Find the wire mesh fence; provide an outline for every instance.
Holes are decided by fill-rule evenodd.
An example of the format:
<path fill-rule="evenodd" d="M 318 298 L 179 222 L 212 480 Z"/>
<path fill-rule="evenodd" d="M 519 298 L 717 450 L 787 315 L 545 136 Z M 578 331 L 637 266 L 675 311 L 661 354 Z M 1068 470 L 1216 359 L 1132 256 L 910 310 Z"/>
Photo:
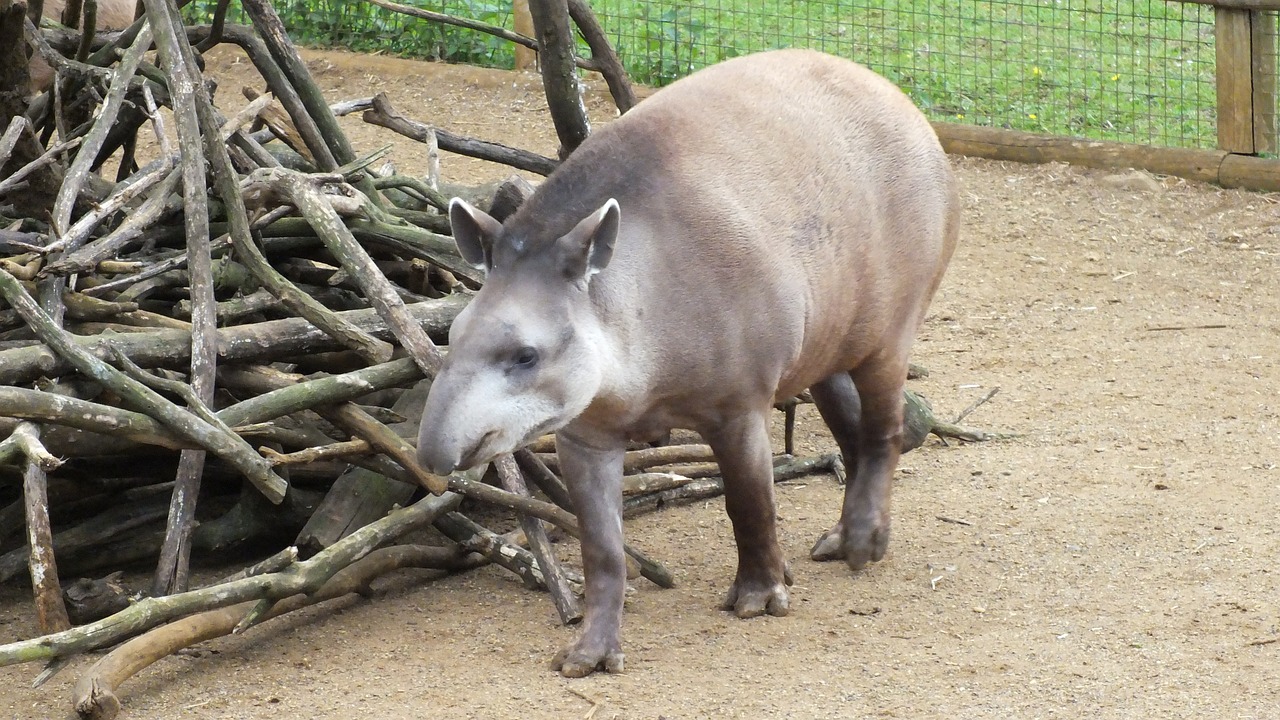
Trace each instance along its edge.
<path fill-rule="evenodd" d="M 748 52 L 779 47 L 810 47 L 862 62 L 899 84 L 931 118 L 1024 130 L 1167 146 L 1212 147 L 1215 139 L 1214 35 L 1212 7 L 1172 2 L 1074 0 L 720 0 L 675 5 L 644 0 L 597 0 L 594 4 L 635 79 L 661 85 L 702 66 Z"/>
<path fill-rule="evenodd" d="M 629 72 L 637 82 L 661 85 L 726 58 L 771 48 L 803 47 L 821 50 L 864 63 L 899 84 L 931 118 L 1029 131 L 1172 147 L 1213 147 L 1216 140 L 1213 7 L 1160 0 L 703 0 L 675 3 L 652 0 L 591 0 Z M 275 4 L 296 42 L 501 66 L 512 64 L 512 46 L 491 36 L 404 17 L 365 3 L 336 0 L 280 0 Z M 511 27 L 510 0 L 405 0 L 425 8 Z M 197 15 L 212 3 L 201 1 L 188 11 Z"/>
<path fill-rule="evenodd" d="M 512 67 L 514 55 L 513 44 L 481 32 L 417 19 L 356 0 L 275 0 L 274 5 L 293 41 L 305 46 L 344 48 L 357 52 L 378 53 L 499 67 Z M 511 0 L 399 0 L 404 4 L 483 22 L 508 29 L 512 29 Z M 218 0 L 193 0 L 184 10 L 185 21 L 193 23 L 208 23 Z M 227 14 L 230 22 L 245 23 L 247 19 L 236 3 Z"/>

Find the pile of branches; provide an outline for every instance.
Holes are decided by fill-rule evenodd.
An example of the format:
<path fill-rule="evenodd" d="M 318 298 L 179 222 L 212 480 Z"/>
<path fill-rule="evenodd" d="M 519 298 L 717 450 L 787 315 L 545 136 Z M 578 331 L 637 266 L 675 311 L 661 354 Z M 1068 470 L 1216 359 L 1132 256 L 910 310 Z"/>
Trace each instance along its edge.
<path fill-rule="evenodd" d="M 443 148 L 545 176 L 558 160 L 436 129 L 403 116 L 382 96 L 328 106 L 267 0 L 242 0 L 253 27 L 224 24 L 225 1 L 209 26 L 183 27 L 173 0 L 144 0 L 145 16 L 117 34 L 35 29 L 21 3 L 0 0 L 0 38 L 19 26 L 59 74 L 52 90 L 17 108 L 25 78 L 0 87 L 0 119 L 9 118 L 0 147 L 0 494 L 0 577 L 0 583 L 29 572 L 42 636 L 0 646 L 0 664 L 46 661 L 46 677 L 74 655 L 119 644 L 80 678 L 74 704 L 85 717 L 112 717 L 120 708 L 113 689 L 144 666 L 179 649 L 350 592 L 399 567 L 430 567 L 454 573 L 492 562 L 515 573 L 528 587 L 548 590 L 564 623 L 579 621 L 580 576 L 558 561 L 551 540 L 578 531 L 548 438 L 475 471 L 439 478 L 419 466 L 412 443 L 429 383 L 442 360 L 436 344 L 483 279 L 456 254 L 434 153 Z M 710 450 L 701 444 L 638 448 L 626 456 L 628 514 L 723 491 Z M 586 135 L 565 6 L 544 0 L 531 3 L 544 54 L 543 71 L 564 156 Z M 269 90 L 227 117 L 213 104 L 199 54 L 224 41 L 243 47 Z M 373 122 L 428 144 L 431 157 L 425 177 L 402 174 L 381 159 L 386 148 L 358 157 L 335 118 L 358 110 Z M 265 560 L 205 588 L 190 588 L 190 557 L 233 551 Z M 515 175 L 495 186 L 455 189 L 500 218 L 517 207 L 532 187 Z M 788 452 L 777 459 L 778 480 L 816 471 L 841 471 L 837 457 L 794 458 L 790 445 L 796 400 L 787 404 Z M 156 565 L 151 587 L 134 592 L 114 575 L 62 585 L 61 576 L 95 574 L 142 563 Z M 907 396 L 914 448 L 928 432 L 948 431 L 914 395 Z M 659 562 L 628 546 L 633 575 L 669 587 L 673 577 Z M 610 51 L 593 43 L 596 67 L 607 67 L 622 112 L 633 102 Z M 475 521 L 480 511 L 517 525 L 503 534 Z M 567 4 L 583 30 L 594 22 L 584 2 Z M 434 546 L 410 543 L 407 534 L 433 527 Z M 570 48 L 557 65 L 548 54 L 553 46 Z M 146 158 L 136 150 L 152 137 L 155 150 Z"/>

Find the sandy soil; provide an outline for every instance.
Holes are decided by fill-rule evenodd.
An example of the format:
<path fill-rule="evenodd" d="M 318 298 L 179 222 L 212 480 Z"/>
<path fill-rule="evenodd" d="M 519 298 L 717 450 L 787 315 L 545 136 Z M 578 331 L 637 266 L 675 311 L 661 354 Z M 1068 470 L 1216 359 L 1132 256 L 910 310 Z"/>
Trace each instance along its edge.
<path fill-rule="evenodd" d="M 122 689 L 129 718 L 222 718 L 805 718 L 1274 717 L 1280 692 L 1280 532 L 1280 291 L 1280 205 L 1271 197 L 1161 178 L 1154 191 L 1137 191 L 1099 171 L 956 159 L 967 219 L 961 245 L 917 345 L 915 360 L 933 373 L 912 385 L 948 417 L 996 386 L 1001 392 L 967 420 L 973 425 L 1023 434 L 1015 440 L 973 445 L 929 445 L 904 457 L 897 480 L 893 545 L 886 560 L 853 577 L 844 566 L 809 562 L 809 545 L 836 517 L 841 490 L 829 475 L 781 485 L 778 494 L 782 544 L 796 574 L 791 617 L 739 621 L 715 608 L 733 570 L 732 540 L 720 500 L 670 509 L 628 523 L 629 538 L 672 567 L 681 585 L 666 592 L 639 580 L 625 616 L 626 674 L 567 681 L 545 669 L 549 656 L 575 632 L 558 626 L 551 602 L 492 568 L 435 581 L 425 572 L 386 579 L 376 599 L 345 599 L 163 661 Z M 307 53 L 323 88 L 336 101 L 386 91 L 404 113 L 452 130 L 552 154 L 556 145 L 535 76 L 335 53 Z M 92 659 L 80 658 L 41 690 L 28 689 L 37 667 L 0 668 L 0 718 L 67 717 L 70 686 Z M 35 634 L 25 588 L 0 587 L 0 642 Z M 395 161 L 410 172 L 422 162 L 420 148 L 348 117 L 353 144 L 366 152 L 393 141 Z M 233 109 L 249 72 L 230 52 L 210 62 L 223 81 L 222 103 Z M 447 155 L 444 176 L 468 182 L 502 177 L 506 169 Z M 815 416 L 803 415 L 803 451 L 835 449 Z M 599 85 L 587 103 L 599 122 L 610 115 Z"/>

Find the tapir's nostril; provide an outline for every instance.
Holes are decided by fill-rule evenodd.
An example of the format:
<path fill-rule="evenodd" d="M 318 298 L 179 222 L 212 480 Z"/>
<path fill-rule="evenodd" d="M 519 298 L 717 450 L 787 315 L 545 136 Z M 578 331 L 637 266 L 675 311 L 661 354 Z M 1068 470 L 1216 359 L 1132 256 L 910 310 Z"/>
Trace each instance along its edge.
<path fill-rule="evenodd" d="M 432 437 L 424 433 L 419 436 L 417 459 L 420 465 L 431 473 L 442 476 L 450 474 L 458 467 L 458 457 L 456 453 L 450 453 L 438 444 L 438 438 Z"/>
<path fill-rule="evenodd" d="M 449 463 L 447 464 L 441 464 L 428 467 L 427 469 L 434 474 L 440 476 L 446 476 L 451 474 L 456 468 L 456 464 Z"/>

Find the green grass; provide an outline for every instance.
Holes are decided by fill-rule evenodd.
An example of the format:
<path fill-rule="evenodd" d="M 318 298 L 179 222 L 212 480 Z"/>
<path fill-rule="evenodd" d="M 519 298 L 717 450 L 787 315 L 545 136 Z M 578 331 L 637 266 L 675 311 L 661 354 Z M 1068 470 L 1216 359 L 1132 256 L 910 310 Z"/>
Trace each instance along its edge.
<path fill-rule="evenodd" d="M 315 47 L 340 47 L 357 52 L 374 53 L 510 68 L 514 60 L 513 46 L 508 42 L 486 34 L 409 18 L 357 0 L 276 0 L 274 4 L 293 41 L 299 45 Z M 416 2 L 412 0 L 398 0 L 433 10 L 511 28 L 511 0 L 447 0 L 443 2 Z M 195 0 L 183 10 L 188 23 L 207 23 L 218 0 Z M 249 23 L 236 3 L 229 15 L 229 22 Z"/>
<path fill-rule="evenodd" d="M 902 87 L 931 118 L 1014 129 L 1165 146 L 1213 147 L 1216 140 L 1213 29 L 1213 7 L 1156 0 L 1014 0 L 1002 3 L 971 0 L 702 0 L 698 3 L 639 0 L 591 0 L 634 81 L 663 86 L 699 68 L 741 54 L 779 47 L 810 47 L 853 59 L 876 69 Z M 277 7 L 297 43 L 507 67 L 512 63 L 511 45 L 486 35 L 402 17 L 362 2 L 338 0 L 278 0 Z M 510 27 L 510 0 L 406 0 L 431 9 Z M 206 17 L 213 0 L 197 0 L 187 17 Z"/>
<path fill-rule="evenodd" d="M 662 85 L 701 67 L 743 53 L 780 47 L 808 47 L 859 60 L 898 83 L 932 118 L 1040 132 L 1173 146 L 1212 147 L 1215 141 L 1212 8 L 1163 2 L 1048 0 L 1037 2 L 978 2 L 974 0 L 883 0 L 879 2 L 820 0 L 713 0 L 706 6 L 624 0 L 596 0 L 594 5 L 636 80 Z"/>

